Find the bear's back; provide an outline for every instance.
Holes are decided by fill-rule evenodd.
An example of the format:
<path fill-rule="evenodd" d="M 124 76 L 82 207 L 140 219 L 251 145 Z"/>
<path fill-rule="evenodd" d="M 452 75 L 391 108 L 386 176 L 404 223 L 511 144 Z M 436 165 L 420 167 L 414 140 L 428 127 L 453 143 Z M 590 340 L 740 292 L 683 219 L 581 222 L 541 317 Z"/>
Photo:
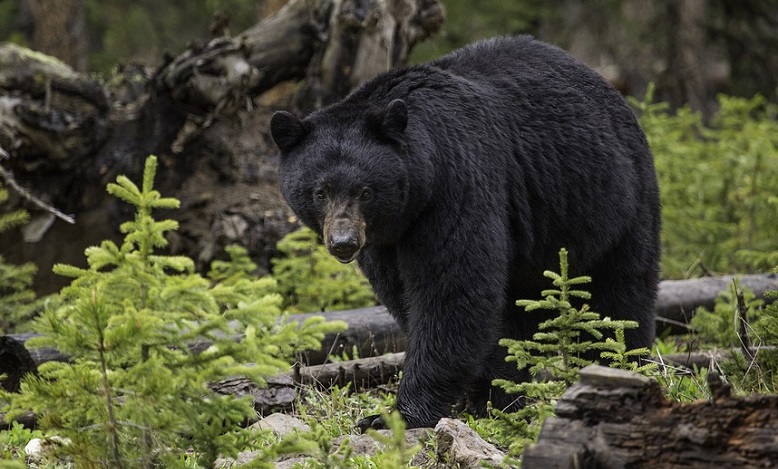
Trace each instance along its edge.
<path fill-rule="evenodd" d="M 500 37 L 477 42 L 430 62 L 428 66 L 487 88 L 493 89 L 495 93 L 526 103 L 536 104 L 535 112 L 542 110 L 544 104 L 549 103 L 558 106 L 582 103 L 590 117 L 604 111 L 610 113 L 629 110 L 620 94 L 599 74 L 558 47 L 537 40 L 529 35 L 509 37 Z M 587 105 L 596 102 L 597 106 Z"/>

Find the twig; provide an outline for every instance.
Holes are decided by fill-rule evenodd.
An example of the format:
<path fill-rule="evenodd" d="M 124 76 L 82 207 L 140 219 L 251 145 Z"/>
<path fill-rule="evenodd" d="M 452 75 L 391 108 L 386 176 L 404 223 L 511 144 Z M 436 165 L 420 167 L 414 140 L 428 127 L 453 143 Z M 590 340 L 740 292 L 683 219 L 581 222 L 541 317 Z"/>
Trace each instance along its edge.
<path fill-rule="evenodd" d="M 49 212 L 59 218 L 71 224 L 75 224 L 75 218 L 71 215 L 67 215 L 37 198 L 29 191 L 22 187 L 16 182 L 12 173 L 0 164 L 0 174 L 7 185 L 13 189 L 24 198 L 38 207 Z M 9 159 L 10 157 L 4 149 L 0 148 L 0 159 Z"/>
<path fill-rule="evenodd" d="M 736 330 L 744 355 L 752 361 L 755 359 L 751 351 L 751 346 L 750 339 L 747 332 L 747 306 L 745 302 L 743 291 L 739 287 L 739 283 L 736 277 L 733 281 L 733 286 L 737 303 L 736 316 L 737 325 Z"/>

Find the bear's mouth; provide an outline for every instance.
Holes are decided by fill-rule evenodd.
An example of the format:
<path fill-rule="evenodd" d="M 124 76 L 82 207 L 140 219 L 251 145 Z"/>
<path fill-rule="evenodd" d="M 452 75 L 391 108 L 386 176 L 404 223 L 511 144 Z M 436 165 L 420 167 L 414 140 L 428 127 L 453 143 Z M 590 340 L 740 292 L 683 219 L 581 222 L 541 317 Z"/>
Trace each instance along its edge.
<path fill-rule="evenodd" d="M 357 249 L 350 252 L 345 252 L 342 250 L 338 250 L 330 248 L 329 250 L 330 254 L 337 259 L 340 263 L 346 264 L 351 262 L 356 259 L 359 253 L 360 249 Z"/>

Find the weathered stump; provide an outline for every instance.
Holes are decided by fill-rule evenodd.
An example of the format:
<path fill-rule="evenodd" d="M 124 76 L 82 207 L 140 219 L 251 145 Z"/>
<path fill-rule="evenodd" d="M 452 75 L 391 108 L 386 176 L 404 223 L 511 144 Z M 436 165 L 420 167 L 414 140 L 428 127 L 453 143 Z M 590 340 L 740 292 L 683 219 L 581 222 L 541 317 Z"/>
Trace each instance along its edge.
<path fill-rule="evenodd" d="M 664 398 L 657 382 L 635 373 L 590 365 L 581 371 L 580 382 L 568 389 L 558 404 L 556 417 L 548 419 L 542 428 L 538 443 L 526 448 L 522 466 L 534 468 L 708 468 L 713 467 L 732 468 L 775 467 L 778 461 L 778 395 L 730 396 L 728 388 L 717 379 L 711 384 L 713 400 L 690 403 L 680 403 Z"/>

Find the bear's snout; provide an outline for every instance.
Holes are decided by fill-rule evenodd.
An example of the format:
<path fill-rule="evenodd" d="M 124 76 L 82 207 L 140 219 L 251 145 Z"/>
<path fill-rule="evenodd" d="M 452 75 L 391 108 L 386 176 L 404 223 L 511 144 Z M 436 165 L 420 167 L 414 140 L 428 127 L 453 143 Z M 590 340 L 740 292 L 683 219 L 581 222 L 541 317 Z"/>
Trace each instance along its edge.
<path fill-rule="evenodd" d="M 324 241 L 329 253 L 342 263 L 347 263 L 353 261 L 357 256 L 365 243 L 365 227 L 361 217 L 353 218 L 342 216 L 333 219 L 329 218 L 325 220 L 324 229 Z"/>
<path fill-rule="evenodd" d="M 330 253 L 334 255 L 338 260 L 344 263 L 349 262 L 355 258 L 360 248 L 360 244 L 356 236 L 356 234 L 350 231 L 342 232 L 331 233 L 328 245 Z"/>

